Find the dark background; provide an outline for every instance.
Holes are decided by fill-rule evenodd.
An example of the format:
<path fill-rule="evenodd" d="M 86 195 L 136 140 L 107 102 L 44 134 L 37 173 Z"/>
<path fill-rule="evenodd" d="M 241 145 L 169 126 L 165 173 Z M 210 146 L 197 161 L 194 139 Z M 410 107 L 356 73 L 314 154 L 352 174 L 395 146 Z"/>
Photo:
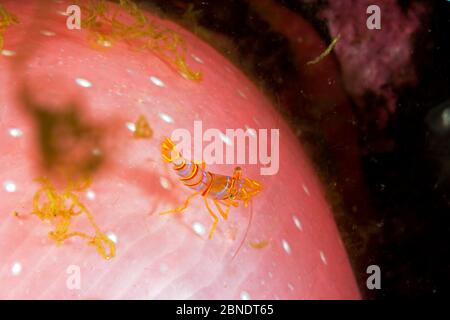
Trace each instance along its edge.
<path fill-rule="evenodd" d="M 443 1 L 427 1 L 431 9 L 429 16 L 415 37 L 412 68 L 416 69 L 419 81 L 417 85 L 397 89 L 397 109 L 382 132 L 373 133 L 362 128 L 358 131 L 358 147 L 366 152 L 360 152 L 364 178 L 369 194 L 367 201 L 373 209 L 363 214 L 352 209 L 351 200 L 344 197 L 336 210 L 336 218 L 347 248 L 363 297 L 369 299 L 389 299 L 403 297 L 441 297 L 448 296 L 450 265 L 450 129 L 439 133 L 433 132 L 425 120 L 431 110 L 450 97 L 450 2 Z M 150 6 L 161 14 L 176 20 L 218 48 L 265 89 L 269 96 L 275 97 L 287 82 L 298 80 L 297 66 L 293 62 L 289 40 L 276 32 L 255 12 L 246 0 L 200 1 L 157 0 L 140 2 Z M 326 1 L 313 1 L 279 0 L 278 3 L 295 12 L 313 25 L 327 44 L 331 39 L 325 22 L 317 13 L 328 5 Z M 382 273 L 382 290 L 368 290 L 365 284 L 367 266 L 372 264 L 380 266 Z M 327 172 L 333 169 L 327 158 L 327 146 L 311 141 L 311 145 L 318 145 L 317 150 L 309 150 L 320 171 Z M 367 145 L 374 134 L 381 135 L 394 142 L 395 147 L 383 152 L 371 152 Z M 289 118 L 293 128 L 302 127 L 301 116 L 301 106 L 286 106 L 280 111 Z M 406 11 L 413 1 L 397 1 Z M 319 125 L 315 137 L 320 136 Z"/>

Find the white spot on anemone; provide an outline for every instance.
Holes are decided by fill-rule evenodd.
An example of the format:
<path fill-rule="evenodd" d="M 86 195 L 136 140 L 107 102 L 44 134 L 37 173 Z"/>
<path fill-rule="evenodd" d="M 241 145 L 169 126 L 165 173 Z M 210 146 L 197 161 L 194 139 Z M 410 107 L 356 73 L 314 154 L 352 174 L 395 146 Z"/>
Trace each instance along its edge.
<path fill-rule="evenodd" d="M 252 118 L 255 123 L 259 126 L 261 126 L 261 124 L 259 120 L 254 116 Z"/>
<path fill-rule="evenodd" d="M 289 243 L 285 240 L 283 239 L 281 242 L 283 250 L 288 254 L 292 253 L 291 252 L 291 249 Z"/>
<path fill-rule="evenodd" d="M 165 87 L 165 85 L 163 81 L 158 78 L 154 76 L 150 76 L 150 78 L 149 78 L 151 82 L 155 85 L 159 87 Z"/>
<path fill-rule="evenodd" d="M 302 226 L 301 222 L 297 216 L 293 215 L 292 218 L 295 225 L 298 230 L 302 231 L 303 229 L 302 230 Z"/>
<path fill-rule="evenodd" d="M 3 185 L 6 192 L 7 192 L 11 193 L 16 192 L 17 188 L 14 182 L 10 181 L 5 181 Z"/>
<path fill-rule="evenodd" d="M 76 78 L 75 80 L 76 84 L 84 88 L 88 88 L 92 87 L 92 83 L 89 81 L 85 79 L 81 78 Z"/>
<path fill-rule="evenodd" d="M 205 228 L 202 224 L 198 222 L 194 222 L 192 225 L 192 227 L 195 233 L 201 236 L 205 234 Z"/>
<path fill-rule="evenodd" d="M 15 51 L 11 50 L 3 49 L 2 51 L 1 49 L 1 54 L 4 56 L 11 57 L 9 56 L 13 56 L 17 53 Z"/>
<path fill-rule="evenodd" d="M 21 130 L 17 128 L 10 128 L 8 131 L 10 136 L 17 138 L 22 136 L 23 134 L 22 130 Z"/>
<path fill-rule="evenodd" d="M 174 121 L 172 117 L 165 113 L 161 112 L 160 111 L 159 116 L 164 122 L 169 123 L 173 123 Z"/>
<path fill-rule="evenodd" d="M 56 35 L 56 33 L 52 31 L 48 30 L 41 30 L 40 33 L 45 36 L 51 37 Z"/>
<path fill-rule="evenodd" d="M 250 136 L 255 137 L 257 136 L 256 130 L 246 125 L 245 128 L 246 126 L 246 130 Z"/>
<path fill-rule="evenodd" d="M 320 255 L 321 261 L 322 259 L 323 264 L 327 265 L 327 259 L 324 253 L 322 252 L 324 251 L 320 251 L 319 253 Z"/>
<path fill-rule="evenodd" d="M 96 196 L 95 192 L 92 190 L 88 190 L 86 193 L 86 197 L 90 200 L 95 200 Z"/>
<path fill-rule="evenodd" d="M 102 40 L 104 41 L 100 41 L 100 44 L 105 47 L 110 48 L 108 47 L 112 47 L 112 43 L 111 42 L 107 40 Z"/>
<path fill-rule="evenodd" d="M 20 262 L 16 262 L 12 264 L 11 271 L 14 276 L 18 276 L 21 272 L 22 270 L 22 266 Z"/>
<path fill-rule="evenodd" d="M 240 96 L 245 99 L 247 98 L 247 97 L 244 92 L 243 92 L 240 90 L 237 91 Z"/>
<path fill-rule="evenodd" d="M 304 183 L 302 186 L 305 193 L 309 196 L 310 196 L 310 192 L 308 188 Z"/>
<path fill-rule="evenodd" d="M 126 125 L 127 129 L 132 132 L 135 132 L 136 131 L 136 127 L 135 123 L 131 122 L 127 122 Z"/>
<path fill-rule="evenodd" d="M 246 291 L 242 291 L 240 294 L 240 299 L 243 300 L 249 300 L 251 299 L 250 294 Z"/>
<path fill-rule="evenodd" d="M 194 54 L 191 55 L 194 60 L 199 63 L 203 64 L 204 62 L 202 59 Z"/>
<path fill-rule="evenodd" d="M 118 243 L 118 239 L 117 235 L 112 232 L 109 232 L 106 234 L 108 238 L 116 244 Z"/>
<path fill-rule="evenodd" d="M 221 140 L 226 144 L 229 146 L 232 146 L 233 144 L 230 138 L 226 135 L 222 133 L 220 133 Z"/>
<path fill-rule="evenodd" d="M 95 148 L 92 150 L 92 154 L 95 156 L 101 156 L 102 154 L 102 153 L 101 149 L 97 148 Z"/>
<path fill-rule="evenodd" d="M 165 189 L 169 189 L 170 188 L 170 184 L 168 180 L 164 177 L 160 177 L 160 182 L 161 186 Z"/>

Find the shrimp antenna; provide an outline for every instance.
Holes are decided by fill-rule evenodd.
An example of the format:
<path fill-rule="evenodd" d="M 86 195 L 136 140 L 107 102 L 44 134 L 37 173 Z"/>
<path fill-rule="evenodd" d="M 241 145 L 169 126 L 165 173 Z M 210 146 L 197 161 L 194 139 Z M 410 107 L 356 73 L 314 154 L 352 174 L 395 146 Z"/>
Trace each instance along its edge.
<path fill-rule="evenodd" d="M 250 227 L 252 221 L 253 213 L 253 201 L 250 201 L 250 215 L 248 224 L 244 235 L 237 249 L 233 255 L 230 261 L 231 262 L 233 261 L 242 247 L 247 237 Z"/>

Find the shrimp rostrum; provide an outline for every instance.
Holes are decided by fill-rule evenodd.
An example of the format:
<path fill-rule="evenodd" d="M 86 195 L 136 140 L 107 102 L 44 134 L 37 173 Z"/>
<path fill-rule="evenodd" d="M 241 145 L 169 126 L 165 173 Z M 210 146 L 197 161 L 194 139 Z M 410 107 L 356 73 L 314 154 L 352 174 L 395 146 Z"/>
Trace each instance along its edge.
<path fill-rule="evenodd" d="M 243 203 L 244 207 L 248 206 L 253 197 L 257 195 L 262 189 L 261 183 L 249 178 L 242 178 L 242 168 L 236 167 L 232 176 L 227 176 L 213 173 L 205 170 L 205 162 L 200 165 L 192 161 L 185 159 L 180 152 L 176 150 L 173 142 L 168 137 L 161 143 L 161 152 L 164 160 L 173 165 L 173 169 L 177 174 L 182 183 L 194 191 L 194 193 L 188 196 L 184 204 L 178 208 L 160 213 L 162 215 L 172 213 L 181 213 L 188 207 L 190 202 L 194 197 L 199 195 L 203 197 L 205 206 L 209 213 L 213 219 L 213 223 L 208 238 L 211 239 L 219 219 L 218 214 L 226 221 L 231 207 L 238 207 L 239 203 Z M 210 201 L 214 204 L 216 211 L 213 210 Z"/>

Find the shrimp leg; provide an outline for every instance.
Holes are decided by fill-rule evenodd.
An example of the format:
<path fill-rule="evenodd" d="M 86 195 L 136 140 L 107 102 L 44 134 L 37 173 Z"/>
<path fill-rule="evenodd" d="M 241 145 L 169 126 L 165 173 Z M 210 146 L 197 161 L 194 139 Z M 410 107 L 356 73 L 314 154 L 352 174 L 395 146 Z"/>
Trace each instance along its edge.
<path fill-rule="evenodd" d="M 224 210 L 220 205 L 218 201 L 215 200 L 213 201 L 217 208 L 220 214 L 223 218 L 225 220 L 227 220 L 231 204 L 227 203 L 226 205 L 226 209 L 224 212 Z"/>
<path fill-rule="evenodd" d="M 185 202 L 184 205 L 178 208 L 171 210 L 159 213 L 161 214 L 159 215 L 165 215 L 171 213 L 180 213 L 186 209 L 190 202 L 192 198 L 198 195 L 199 193 L 200 192 L 196 192 L 188 197 Z"/>
<path fill-rule="evenodd" d="M 218 222 L 218 218 L 216 214 L 213 212 L 208 203 L 207 198 L 208 197 L 204 197 L 205 204 L 211 216 L 213 217 L 214 221 L 209 234 L 208 239 L 211 239 L 215 229 Z"/>

